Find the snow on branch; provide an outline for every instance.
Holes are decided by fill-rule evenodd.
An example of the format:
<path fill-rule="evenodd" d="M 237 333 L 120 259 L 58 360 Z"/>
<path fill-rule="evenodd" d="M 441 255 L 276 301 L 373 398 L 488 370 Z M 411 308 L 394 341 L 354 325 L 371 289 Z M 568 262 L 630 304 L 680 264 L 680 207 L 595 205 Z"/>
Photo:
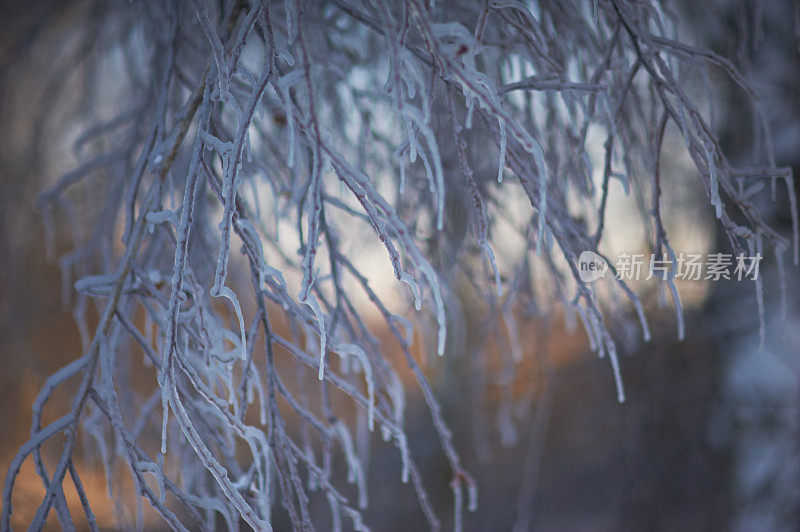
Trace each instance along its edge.
<path fill-rule="evenodd" d="M 92 438 L 103 457 L 112 494 L 121 489 L 110 470 L 118 460 L 127 465 L 137 491 L 173 529 L 213 529 L 220 518 L 233 528 L 240 519 L 256 530 L 269 530 L 278 504 L 297 530 L 313 527 L 309 499 L 322 493 L 330 508 L 332 525 L 367 529 L 360 512 L 369 504 L 366 464 L 357 418 L 397 448 L 402 465 L 397 481 L 411 483 L 431 529 L 441 528 L 404 427 L 406 394 L 421 392 L 451 471 L 455 529 L 478 503 L 476 483 L 465 468 L 435 392 L 412 350 L 414 340 L 447 358 L 459 333 L 451 317 L 451 280 L 463 270 L 508 335 L 513 364 L 523 359 L 514 307 L 541 308 L 541 279 L 551 288 L 544 295 L 581 319 L 592 348 L 609 359 L 620 402 L 625 398 L 613 320 L 631 320 L 646 342 L 651 335 L 640 297 L 623 279 L 595 285 L 581 280 L 577 264 L 582 251 L 603 255 L 606 213 L 615 180 L 649 212 L 638 223 L 655 228 L 651 244 L 657 256 L 676 260 L 663 220 L 662 190 L 670 187 L 661 153 L 667 129 L 675 130 L 707 194 L 708 208 L 723 226 L 736 250 L 789 249 L 798 262 L 797 207 L 792 195 L 795 238 L 791 244 L 765 223 L 752 197 L 753 183 L 782 181 L 793 195 L 792 171 L 776 166 L 769 128 L 755 88 L 731 60 L 676 39 L 675 19 L 656 1 L 479 2 L 254 0 L 150 2 L 106 2 L 98 12 L 107 29 L 82 52 L 100 58 L 115 44 L 122 53 L 124 83 L 105 81 L 119 107 L 115 115 L 88 124 L 75 147 L 81 161 L 41 194 L 38 204 L 49 219 L 61 213 L 70 221 L 74 246 L 60 261 L 85 337 L 85 351 L 48 379 L 35 403 L 30 440 L 21 447 L 6 478 L 1 528 L 9 529 L 15 481 L 24 460 L 32 455 L 46 494 L 31 526 L 43 527 L 53 509 L 63 527 L 72 523 L 62 487 L 68 471 L 92 528 L 97 526 L 72 458 L 80 435 Z M 722 151 L 706 101 L 691 88 L 692 75 L 715 68 L 740 88 L 753 106 L 763 144 L 752 166 L 736 167 Z M 72 378 L 80 383 L 66 413 L 43 427 L 43 411 L 52 393 Z M 376 287 L 375 267 L 362 257 L 370 245 L 379 251 L 407 308 Z M 59 433 L 66 439 L 54 471 L 46 470 L 41 448 Z M 142 396 L 131 375 L 117 372 L 138 356 L 152 393 Z M 673 274 L 660 279 L 673 298 L 680 337 L 684 334 L 683 311 Z M 82 213 L 75 205 L 80 189 L 90 190 L 97 208 Z M 101 319 L 87 320 L 86 302 L 95 301 Z M 510 231 L 523 245 L 512 252 L 503 242 Z M 394 337 L 391 346 L 376 339 L 380 326 Z M 344 483 L 333 470 L 336 459 L 346 467 Z M 342 397 L 352 405 L 356 418 L 341 408 Z M 600 285 L 615 296 L 600 298 Z"/>

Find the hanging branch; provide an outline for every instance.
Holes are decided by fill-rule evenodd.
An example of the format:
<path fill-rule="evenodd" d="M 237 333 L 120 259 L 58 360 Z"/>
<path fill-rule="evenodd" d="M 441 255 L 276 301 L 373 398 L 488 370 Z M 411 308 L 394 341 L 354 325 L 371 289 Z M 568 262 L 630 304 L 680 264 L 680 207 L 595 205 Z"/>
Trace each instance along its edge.
<path fill-rule="evenodd" d="M 609 359 L 620 402 L 625 399 L 618 344 L 611 331 L 616 319 L 637 322 L 644 342 L 651 336 L 640 295 L 621 278 L 590 284 L 579 277 L 578 256 L 592 250 L 616 273 L 605 251 L 612 198 L 623 192 L 649 212 L 630 222 L 654 229 L 653 252 L 674 265 L 677 260 L 666 229 L 665 193 L 678 186 L 663 175 L 662 145 L 673 132 L 693 162 L 709 206 L 736 250 L 792 249 L 798 263 L 798 225 L 791 170 L 777 165 L 761 101 L 747 76 L 730 59 L 676 39 L 676 21 L 659 2 L 532 2 L 480 2 L 258 0 L 107 2 L 92 12 L 92 35 L 67 54 L 90 85 L 109 91 L 109 101 L 82 100 L 85 131 L 75 145 L 76 165 L 42 192 L 38 202 L 48 221 L 64 216 L 73 244 L 59 260 L 85 344 L 82 352 L 47 380 L 33 406 L 32 431 L 11 463 L 3 491 L 2 530 L 11 528 L 15 481 L 30 455 L 46 493 L 30 527 L 43 529 L 53 508 L 62 527 L 75 528 L 63 489 L 69 473 L 90 529 L 99 527 L 80 476 L 79 436 L 101 455 L 112 495 L 123 494 L 114 464 L 126 464 L 136 491 L 173 530 L 214 529 L 219 521 L 269 531 L 276 511 L 284 511 L 295 530 L 317 527 L 310 503 L 320 496 L 329 503 L 331 527 L 366 528 L 361 512 L 369 503 L 367 479 L 369 432 L 377 431 L 401 458 L 400 483 L 409 482 L 432 530 L 450 522 L 457 531 L 478 504 L 477 483 L 466 468 L 432 382 L 414 352 L 438 352 L 444 365 L 458 351 L 457 299 L 451 286 L 462 274 L 487 311 L 472 358 L 478 400 L 495 376 L 484 375 L 485 339 L 494 333 L 503 346 L 502 404 L 496 419 L 505 440 L 512 441 L 510 384 L 517 364 L 530 355 L 521 345 L 518 322 L 524 314 L 549 321 L 556 312 L 579 316 L 592 349 Z M 721 148 L 703 97 L 691 89 L 694 75 L 716 68 L 745 94 L 757 117 L 756 161 L 746 168 L 735 166 Z M 421 394 L 451 473 L 452 516 L 438 516 L 405 426 L 406 397 Z M 784 181 L 790 198 L 795 233 L 791 244 L 768 225 L 756 206 L 757 183 Z M 532 478 L 553 393 L 549 368 L 525 468 Z M 73 378 L 80 383 L 66 411 L 47 425 L 43 411 L 53 393 Z M 379 285 L 366 257 L 373 243 L 392 270 L 394 294 Z M 679 337 L 685 331 L 674 271 L 664 277 L 676 311 Z M 119 80 L 102 79 L 99 63 L 119 52 Z M 45 452 L 56 435 L 64 435 L 54 470 L 48 472 Z M 530 479 L 518 501 L 520 524 L 531 518 L 522 509 L 534 489 Z M 144 396 L 123 367 L 151 385 Z M 86 306 L 96 303 L 99 319 L 93 323 Z M 145 367 L 134 369 L 127 363 L 141 356 Z M 756 284 L 763 332 L 763 295 Z M 389 331 L 392 342 L 378 341 L 380 331 Z"/>

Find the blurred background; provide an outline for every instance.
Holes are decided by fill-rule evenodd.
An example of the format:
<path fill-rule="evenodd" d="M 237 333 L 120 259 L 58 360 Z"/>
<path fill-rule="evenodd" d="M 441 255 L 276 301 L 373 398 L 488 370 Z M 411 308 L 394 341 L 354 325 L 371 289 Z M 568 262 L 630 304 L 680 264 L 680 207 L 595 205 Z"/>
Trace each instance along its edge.
<path fill-rule="evenodd" d="M 797 530 L 800 526 L 800 394 L 800 297 L 797 268 L 788 264 L 783 287 L 773 257 L 767 257 L 760 267 L 766 296 L 767 349 L 759 354 L 756 300 L 753 282 L 685 283 L 679 287 L 688 299 L 686 340 L 677 342 L 673 314 L 658 307 L 655 293 L 645 299 L 654 330 L 652 341 L 625 352 L 621 365 L 628 401 L 619 405 L 607 362 L 591 352 L 582 329 L 568 330 L 562 316 L 521 322 L 520 347 L 533 362 L 515 377 L 512 387 L 476 385 L 475 374 L 483 364 L 469 348 L 444 365 L 431 360 L 424 364 L 449 420 L 467 469 L 476 476 L 480 489 L 480 507 L 465 521 L 466 530 Z M 74 138 L 61 94 L 65 91 L 94 91 L 71 78 L 70 62 L 59 52 L 80 36 L 79 28 L 92 13 L 93 3 L 3 1 L 0 22 L 0 358 L 0 470 L 4 471 L 30 431 L 30 408 L 45 378 L 80 352 L 80 334 L 64 301 L 64 283 L 57 263 L 46 256 L 45 231 L 35 200 L 44 183 L 66 169 L 63 138 Z M 800 171 L 800 51 L 796 34 L 796 1 L 735 2 L 678 2 L 673 7 L 689 24 L 693 40 L 745 65 L 761 96 L 774 129 L 777 163 Z M 399 483 L 399 459 L 393 446 L 372 445 L 368 473 L 371 501 L 365 519 L 376 530 L 412 530 L 426 527 L 411 486 Z M 406 423 L 437 511 L 447 515 L 451 503 L 450 474 L 419 393 L 409 395 Z M 686 180 L 685 189 L 670 191 L 672 206 L 685 214 L 672 231 L 696 236 L 685 241 L 695 251 L 728 250 L 702 194 Z M 732 160 L 747 156 L 751 117 L 741 112 L 742 98 L 719 78 L 718 134 Z M 23 468 L 15 498 L 15 526 L 24 526 L 44 493 L 30 463 Z M 107 498 L 103 469 L 98 465 L 83 476 L 103 528 L 113 529 L 115 512 L 126 512 Z M 481 317 L 467 314 L 461 340 L 466 347 L 482 343 L 499 365 L 510 346 L 482 334 Z M 788 236 L 791 231 L 788 195 L 779 191 L 776 201 L 759 205 L 768 223 Z M 625 227 L 625 209 L 610 210 L 610 226 Z M 663 163 L 681 171 L 686 161 L 674 160 Z"/>

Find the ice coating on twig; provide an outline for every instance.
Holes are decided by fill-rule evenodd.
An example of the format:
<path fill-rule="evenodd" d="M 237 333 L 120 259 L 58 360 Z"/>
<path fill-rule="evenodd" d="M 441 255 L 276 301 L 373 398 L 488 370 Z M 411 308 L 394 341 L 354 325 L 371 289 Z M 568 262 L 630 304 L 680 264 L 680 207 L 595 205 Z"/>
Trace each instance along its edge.
<path fill-rule="evenodd" d="M 441 528 L 405 425 L 406 404 L 419 390 L 451 475 L 453 524 L 466 528 L 477 503 L 477 486 L 463 465 L 444 411 L 417 355 L 429 345 L 440 355 L 460 348 L 462 304 L 486 316 L 482 337 L 501 327 L 503 375 L 478 363 L 470 370 L 477 387 L 510 387 L 531 354 L 528 330 L 562 312 L 579 317 L 593 351 L 607 359 L 619 401 L 625 400 L 620 351 L 612 333 L 617 320 L 638 325 L 644 340 L 650 340 L 644 297 L 622 278 L 592 284 L 582 281 L 575 262 L 582 251 L 598 252 L 610 269 L 604 221 L 618 196 L 646 207 L 632 222 L 656 230 L 646 244 L 674 265 L 679 250 L 669 239 L 659 206 L 676 179 L 658 167 L 666 136 L 695 167 L 690 177 L 706 190 L 706 204 L 735 247 L 751 254 L 798 252 L 798 216 L 791 169 L 778 166 L 760 97 L 736 64 L 709 50 L 678 41 L 674 17 L 654 1 L 634 5 L 613 0 L 584 5 L 505 1 L 436 3 L 421 0 L 226 2 L 194 0 L 185 5 L 154 0 L 146 14 L 137 3 L 95 13 L 84 50 L 66 50 L 87 65 L 108 63 L 112 49 L 119 79 L 102 85 L 113 101 L 74 107 L 92 111 L 66 121 L 86 128 L 67 149 L 77 158 L 69 171 L 51 181 L 37 202 L 45 216 L 46 243 L 64 278 L 64 302 L 72 305 L 84 347 L 72 362 L 47 379 L 36 401 L 29 440 L 13 459 L 5 484 L 1 530 L 9 528 L 15 480 L 30 455 L 46 495 L 32 524 L 44 527 L 51 510 L 66 529 L 71 523 L 63 482 L 70 473 L 89 523 L 95 522 L 72 460 L 80 433 L 101 460 L 110 494 L 120 497 L 119 464 L 127 464 L 136 494 L 131 515 L 143 516 L 146 503 L 173 529 L 211 529 L 223 521 L 268 530 L 277 504 L 295 529 L 319 527 L 309 501 L 319 491 L 330 506 L 332 528 L 367 528 L 359 511 L 368 504 L 367 468 L 365 435 L 376 426 L 400 459 L 398 481 L 411 483 L 429 527 Z M 756 133 L 751 166 L 743 168 L 728 158 L 714 132 L 715 69 L 730 79 L 752 105 Z M 780 179 L 786 183 L 794 231 L 791 241 L 778 234 L 757 209 Z M 671 296 L 679 339 L 686 329 L 677 279 L 670 268 L 656 283 Z M 78 383 L 62 417 L 42 416 L 49 397 L 71 379 Z M 507 442 L 515 435 L 509 394 L 504 396 L 494 424 Z M 755 279 L 760 349 L 766 346 L 764 284 Z M 45 471 L 43 453 L 61 433 L 65 435 L 53 472 Z M 334 471 L 345 462 L 356 502 L 348 500 Z M 124 369 L 132 368 L 151 389 L 135 394 Z M 690 89 L 695 69 L 703 78 L 702 95 Z M 120 48 L 122 27 L 138 37 Z M 392 277 L 384 284 L 373 250 Z M 98 303 L 97 328 L 92 332 L 92 302 Z M 84 67 L 88 87 L 102 82 Z M 449 370 L 451 356 L 429 363 Z M 329 364 L 328 351 L 339 355 L 341 364 Z M 483 361 L 485 346 L 478 346 L 474 360 Z"/>

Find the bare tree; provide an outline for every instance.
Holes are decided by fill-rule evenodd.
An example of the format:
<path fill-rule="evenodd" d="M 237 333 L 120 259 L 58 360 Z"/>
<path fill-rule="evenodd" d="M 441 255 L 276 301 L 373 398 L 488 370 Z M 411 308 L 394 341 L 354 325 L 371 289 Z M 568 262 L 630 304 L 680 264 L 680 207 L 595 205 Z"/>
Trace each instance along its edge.
<path fill-rule="evenodd" d="M 504 327 L 514 347 L 519 308 L 540 316 L 556 313 L 554 303 L 580 318 L 593 349 L 610 361 L 620 402 L 625 399 L 613 324 L 635 322 L 645 342 L 651 336 L 639 294 L 614 275 L 594 285 L 581 280 L 576 262 L 583 251 L 597 252 L 613 272 L 615 264 L 602 253 L 608 197 L 617 183 L 641 206 L 653 253 L 674 265 L 676 258 L 662 219 L 662 190 L 672 186 L 660 172 L 662 145 L 669 134 L 679 139 L 735 252 L 798 255 L 797 212 L 791 170 L 776 165 L 769 125 L 750 81 L 730 60 L 681 40 L 681 18 L 659 1 L 426 2 L 422 0 L 249 1 L 145 0 L 78 4 L 66 10 L 86 23 L 76 37 L 54 23 L 51 33 L 65 42 L 59 61 L 84 81 L 66 125 L 85 129 L 69 141 L 78 165 L 48 186 L 38 204 L 50 226 L 64 219 L 72 234 L 71 248 L 59 258 L 84 342 L 82 353 L 47 380 L 34 405 L 31 435 L 12 462 L 4 487 L 1 529 L 9 529 L 15 480 L 25 459 L 31 456 L 47 493 L 31 525 L 39 530 L 53 509 L 63 527 L 75 527 L 62 490 L 69 474 L 91 528 L 97 527 L 74 462 L 80 434 L 102 454 L 110 489 L 120 489 L 114 464 L 126 464 L 140 505 L 142 496 L 173 529 L 236 527 L 241 519 L 256 530 L 270 529 L 273 510 L 280 504 L 297 530 L 313 528 L 309 499 L 316 492 L 328 499 L 334 530 L 347 518 L 358 530 L 369 498 L 356 426 L 363 424 L 396 446 L 402 461 L 401 482 L 411 482 L 431 529 L 441 528 L 404 429 L 405 371 L 412 375 L 427 404 L 452 475 L 454 529 L 461 530 L 463 508 L 476 509 L 478 488 L 464 466 L 432 387 L 411 348 L 415 340 L 441 355 L 458 348 L 448 336 L 453 272 L 462 272 L 487 309 L 486 327 Z M 737 168 L 720 149 L 714 122 L 715 87 L 708 72 L 726 75 L 741 89 L 756 116 L 753 165 Z M 791 195 L 794 241 L 788 242 L 765 223 L 752 200 L 766 183 Z M 380 247 L 396 282 L 420 312 L 416 315 L 375 286 L 377 271 L 364 257 L 369 246 Z M 43 425 L 43 409 L 54 391 L 71 379 L 80 382 L 71 402 L 54 422 Z M 672 269 L 659 282 L 672 296 L 679 336 L 683 335 L 682 309 Z M 334 473 L 334 462 L 342 459 L 358 495 L 350 501 Z M 42 447 L 60 433 L 65 437 L 54 468 L 46 468 Z M 392 345 L 377 339 L 381 328 L 394 338 Z M 55 119 L 45 107 L 38 110 L 45 121 Z M 136 375 L 148 386 L 133 386 Z"/>

